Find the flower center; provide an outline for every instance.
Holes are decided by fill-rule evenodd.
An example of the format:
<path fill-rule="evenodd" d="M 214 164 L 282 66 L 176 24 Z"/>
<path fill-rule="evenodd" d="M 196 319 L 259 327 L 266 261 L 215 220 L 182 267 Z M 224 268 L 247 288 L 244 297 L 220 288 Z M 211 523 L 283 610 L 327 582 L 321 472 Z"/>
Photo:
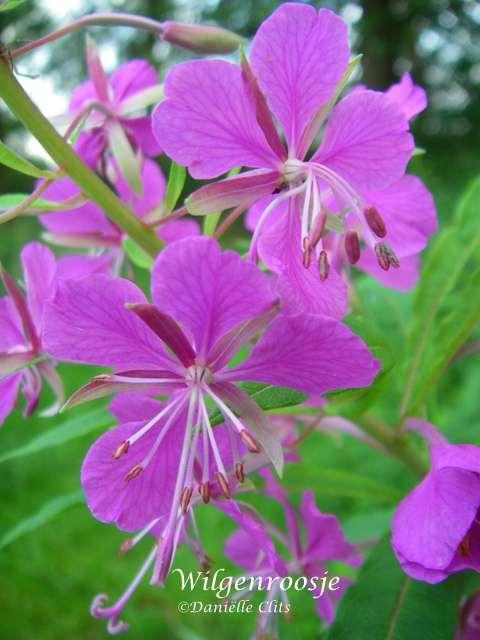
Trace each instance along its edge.
<path fill-rule="evenodd" d="M 209 384 L 213 379 L 213 375 L 209 368 L 203 365 L 196 363 L 186 369 L 185 378 L 187 384 L 192 385 L 199 385 L 203 383 Z"/>

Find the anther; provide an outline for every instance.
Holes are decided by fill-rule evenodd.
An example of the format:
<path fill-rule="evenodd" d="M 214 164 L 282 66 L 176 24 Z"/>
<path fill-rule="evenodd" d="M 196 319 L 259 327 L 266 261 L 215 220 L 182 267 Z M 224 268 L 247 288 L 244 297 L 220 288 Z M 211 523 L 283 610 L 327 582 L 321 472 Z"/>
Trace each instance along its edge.
<path fill-rule="evenodd" d="M 242 483 L 245 481 L 245 476 L 243 463 L 238 461 L 235 465 L 235 474 L 239 482 Z"/>
<path fill-rule="evenodd" d="M 345 235 L 344 241 L 345 251 L 348 259 L 351 264 L 355 264 L 359 260 L 360 256 L 360 244 L 358 235 L 356 231 L 348 231 Z"/>
<path fill-rule="evenodd" d="M 261 446 L 251 433 L 246 429 L 240 430 L 240 436 L 250 452 L 253 453 L 260 453 L 261 449 Z"/>
<path fill-rule="evenodd" d="M 125 482 L 128 482 L 133 479 L 137 477 L 143 470 L 143 466 L 139 464 L 137 464 L 128 472 L 124 478 Z"/>
<path fill-rule="evenodd" d="M 467 557 L 471 555 L 470 538 L 470 536 L 469 531 L 462 540 L 458 547 L 458 550 L 461 555 Z"/>
<path fill-rule="evenodd" d="M 371 230 L 379 237 L 382 238 L 386 236 L 387 232 L 384 220 L 383 219 L 377 209 L 373 206 L 369 205 L 370 206 L 365 207 L 363 212 L 366 221 Z"/>
<path fill-rule="evenodd" d="M 121 556 L 125 555 L 132 547 L 133 546 L 133 542 L 132 538 L 126 538 L 121 544 L 117 553 Z"/>
<path fill-rule="evenodd" d="M 216 479 L 225 498 L 229 499 L 231 496 L 230 490 L 227 479 L 226 478 L 221 472 L 217 471 L 215 474 Z"/>
<path fill-rule="evenodd" d="M 122 455 L 127 453 L 129 449 L 129 442 L 130 441 L 126 440 L 119 445 L 112 455 L 113 459 L 119 459 Z"/>
<path fill-rule="evenodd" d="M 329 270 L 329 263 L 327 253 L 323 250 L 319 253 L 318 262 L 318 268 L 319 272 L 320 280 L 324 281 L 328 278 Z"/>
<path fill-rule="evenodd" d="M 191 487 L 184 487 L 180 498 L 180 505 L 182 512 L 183 515 L 185 515 L 188 509 L 193 491 Z"/>
<path fill-rule="evenodd" d="M 381 268 L 386 271 L 388 270 L 391 265 L 394 268 L 400 268 L 400 263 L 397 257 L 394 252 L 387 244 L 383 243 L 377 243 L 374 248 L 378 263 Z"/>
<path fill-rule="evenodd" d="M 210 498 L 210 484 L 208 481 L 203 483 L 199 484 L 198 489 L 200 495 L 202 499 L 205 504 L 209 502 Z"/>

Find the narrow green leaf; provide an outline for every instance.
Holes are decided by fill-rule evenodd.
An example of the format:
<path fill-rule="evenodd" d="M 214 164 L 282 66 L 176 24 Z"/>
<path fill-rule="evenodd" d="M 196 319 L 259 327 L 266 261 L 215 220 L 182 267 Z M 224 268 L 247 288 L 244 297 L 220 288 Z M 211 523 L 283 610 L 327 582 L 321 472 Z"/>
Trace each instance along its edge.
<path fill-rule="evenodd" d="M 27 0 L 5 0 L 2 2 L 0 2 L 0 12 L 4 12 L 15 9 L 16 8 L 25 2 Z"/>
<path fill-rule="evenodd" d="M 411 579 L 403 573 L 391 549 L 388 537 L 385 537 L 373 550 L 359 573 L 357 582 L 348 589 L 340 604 L 335 621 L 326 640 L 419 640 L 452 639 L 456 625 L 458 604 L 462 594 L 465 579 L 463 574 L 458 574 L 441 583 L 433 585 Z"/>
<path fill-rule="evenodd" d="M 186 171 L 185 166 L 179 165 L 172 161 L 170 168 L 165 198 L 165 213 L 171 212 L 175 207 L 181 195 L 186 179 Z"/>
<path fill-rule="evenodd" d="M 0 140 L 0 163 L 16 171 L 34 177 L 40 177 L 56 179 L 59 176 L 52 171 L 44 170 L 36 166 L 28 160 L 18 154 L 7 146 Z M 0 4 L 0 11 L 2 7 Z"/>
<path fill-rule="evenodd" d="M 24 535 L 32 532 L 39 528 L 72 506 L 83 503 L 83 493 L 77 489 L 77 491 L 57 497 L 44 504 L 40 510 L 17 523 L 14 527 L 9 530 L 0 537 L 0 550 Z"/>
<path fill-rule="evenodd" d="M 257 404 L 260 408 L 266 411 L 277 409 L 281 407 L 288 407 L 299 404 L 307 399 L 305 395 L 293 389 L 285 387 L 276 387 L 272 385 L 267 385 L 247 382 L 239 385 Z M 219 410 L 215 409 L 210 416 L 212 426 L 222 423 L 224 420 L 223 416 Z"/>
<path fill-rule="evenodd" d="M 478 321 L 480 310 L 480 299 L 478 295 L 478 270 L 480 266 L 480 229 L 478 225 L 478 207 L 480 203 L 480 178 L 473 183 L 461 201 L 454 218 L 454 224 L 439 235 L 434 243 L 425 261 L 414 301 L 413 314 L 405 357 L 406 362 L 404 392 L 401 409 L 402 416 L 414 413 L 425 399 L 429 390 L 437 379 L 455 351 L 467 337 Z"/>
<path fill-rule="evenodd" d="M 94 431 L 110 426 L 114 422 L 112 417 L 104 408 L 98 409 L 79 414 L 64 421 L 60 425 L 49 430 L 37 436 L 24 445 L 4 453 L 0 457 L 0 463 L 33 454 L 46 449 L 64 444 L 69 441 L 86 435 Z"/>
<path fill-rule="evenodd" d="M 123 248 L 125 252 L 133 263 L 137 266 L 141 268 L 149 270 L 153 264 L 153 258 L 145 251 L 133 240 L 129 237 L 127 237 L 122 241 Z"/>
<path fill-rule="evenodd" d="M 307 486 L 315 487 L 316 494 L 323 495 L 347 497 L 381 504 L 396 505 L 404 494 L 396 488 L 384 483 L 380 483 L 371 478 L 365 476 L 340 469 L 331 469 L 325 468 L 307 469 L 303 467 L 296 467 L 291 470 L 287 478 L 288 486 L 300 490 Z"/>

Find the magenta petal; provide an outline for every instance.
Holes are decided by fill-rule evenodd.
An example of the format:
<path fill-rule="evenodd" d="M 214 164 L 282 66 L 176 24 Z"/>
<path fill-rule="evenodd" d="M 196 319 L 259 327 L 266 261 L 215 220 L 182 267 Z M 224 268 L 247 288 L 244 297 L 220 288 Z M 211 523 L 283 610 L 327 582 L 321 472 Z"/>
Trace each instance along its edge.
<path fill-rule="evenodd" d="M 390 268 L 387 272 L 380 267 L 374 252 L 369 248 L 365 248 L 362 252 L 359 260 L 354 266 L 372 276 L 385 286 L 391 288 L 401 291 L 407 291 L 414 287 L 419 277 L 420 265 L 420 260 L 418 256 L 410 256 L 400 258 L 400 266 L 398 269 Z"/>
<path fill-rule="evenodd" d="M 218 176 L 236 166 L 276 168 L 279 162 L 267 142 L 263 133 L 256 120 L 254 108 L 244 89 L 240 68 L 228 62 L 219 60 L 198 60 L 179 64 L 171 69 L 165 80 L 165 99 L 154 110 L 152 118 L 153 132 L 166 153 L 179 164 L 187 165 L 194 178 L 209 178 Z"/>
<path fill-rule="evenodd" d="M 137 464 L 141 463 L 150 450 L 160 432 L 158 428 L 152 429 L 131 446 L 126 454 L 117 459 L 113 459 L 113 454 L 121 443 L 143 426 L 143 422 L 131 422 L 112 429 L 100 436 L 90 448 L 82 465 L 81 480 L 89 508 L 94 516 L 102 522 L 114 522 L 121 530 L 132 531 L 142 528 L 155 518 L 166 518 L 170 509 L 183 439 L 182 415 L 170 429 L 149 465 L 138 476 L 126 483 L 125 476 Z"/>
<path fill-rule="evenodd" d="M 305 314 L 298 316 L 279 316 L 275 318 L 253 349 L 248 359 L 236 367 L 223 373 L 222 378 L 230 380 L 248 380 L 290 387 L 309 394 L 323 393 L 336 389 L 368 386 L 379 371 L 379 363 L 370 353 L 362 340 L 341 323 L 330 318 Z"/>
<path fill-rule="evenodd" d="M 157 235 L 167 244 L 193 236 L 197 236 L 201 234 L 200 228 L 196 220 L 188 219 L 181 219 L 177 220 L 171 220 L 159 226 L 156 231 Z"/>
<path fill-rule="evenodd" d="M 76 87 L 72 94 L 69 104 L 69 111 L 74 113 L 82 108 L 87 101 L 92 101 L 97 99 L 97 95 L 93 83 L 89 80 L 82 83 Z"/>
<path fill-rule="evenodd" d="M 404 73 L 401 78 L 400 82 L 393 85 L 385 92 L 386 96 L 398 105 L 407 119 L 410 119 L 424 110 L 427 105 L 427 96 L 425 91 L 422 87 L 415 85 L 409 73 Z"/>
<path fill-rule="evenodd" d="M 116 228 L 108 219 L 100 208 L 92 202 L 88 202 L 73 209 L 51 212 L 40 216 L 41 223 L 47 230 L 57 234 L 86 234 L 95 233 L 110 238 L 119 238 L 119 232 Z M 43 195 L 45 199 L 57 202 L 61 202 L 79 194 L 80 190 L 70 178 L 60 178 L 50 185 L 45 191 Z"/>
<path fill-rule="evenodd" d="M 0 297 L 0 351 L 5 352 L 11 348 L 21 344 L 22 346 L 25 341 L 22 331 L 21 321 L 17 312 L 11 300 L 8 296 Z"/>
<path fill-rule="evenodd" d="M 115 417 L 119 423 L 126 422 L 134 422 L 140 420 L 148 421 L 152 416 L 160 412 L 163 405 L 158 401 L 147 396 L 129 392 L 117 394 L 111 402 L 109 406 L 109 410 Z"/>
<path fill-rule="evenodd" d="M 169 368 L 170 362 L 157 336 L 134 314 L 125 308 L 125 303 L 146 302 L 144 295 L 135 285 L 127 280 L 100 275 L 95 275 L 88 278 L 76 281 L 61 282 L 53 302 L 47 305 L 44 339 L 44 345 L 48 353 L 59 359 L 125 368 L 152 368 L 156 366 Z"/>
<path fill-rule="evenodd" d="M 42 322 L 44 309 L 46 303 L 52 296 L 54 292 L 56 271 L 56 263 L 54 255 L 51 250 L 37 242 L 32 242 L 25 245 L 21 252 L 21 259 L 26 288 L 27 302 L 29 310 L 38 333 L 41 333 Z"/>
<path fill-rule="evenodd" d="M 312 7 L 294 3 L 284 3 L 260 26 L 253 40 L 251 54 L 251 66 L 272 109 L 282 125 L 291 151 L 295 158 L 295 148 L 303 130 L 317 109 L 330 98 L 347 65 L 349 54 L 346 23 L 331 11 L 322 9 L 318 12 Z"/>
<path fill-rule="evenodd" d="M 186 334 L 190 333 L 197 353 L 206 356 L 210 347 L 221 336 L 240 322 L 248 319 L 260 313 L 273 303 L 275 299 L 268 278 L 254 266 L 242 260 L 239 255 L 231 251 L 221 251 L 217 242 L 208 237 L 191 237 L 174 243 L 165 248 L 156 259 L 152 277 L 152 293 L 153 301 L 160 310 L 170 315 L 181 324 Z"/>
<path fill-rule="evenodd" d="M 304 267 L 300 241 L 300 219 L 294 203 L 288 204 L 282 204 L 271 214 L 272 218 L 264 226 L 259 239 L 258 250 L 263 261 L 270 270 L 278 274 L 277 288 L 286 312 L 295 314 L 302 311 L 340 318 L 347 312 L 347 287 L 341 276 L 332 268 L 325 282 L 320 279 L 318 267 L 314 255 L 309 269 Z M 264 208 L 268 199 L 263 199 L 257 206 Z"/>
<path fill-rule="evenodd" d="M 154 67 L 145 60 L 139 59 L 134 59 L 122 65 L 112 73 L 109 80 L 113 91 L 115 101 L 117 104 L 126 98 L 135 94 L 149 87 L 156 85 L 158 81 L 158 76 Z"/>
<path fill-rule="evenodd" d="M 480 504 L 480 477 L 477 473 L 463 469 L 448 467 L 428 474 L 420 484 L 401 501 L 394 515 L 392 525 L 392 546 L 405 572 L 412 576 L 433 583 L 446 578 L 446 570 L 454 558 L 457 549 L 475 518 Z"/>
<path fill-rule="evenodd" d="M 138 216 L 142 217 L 153 209 L 161 205 L 165 192 L 165 179 L 159 166 L 153 160 L 144 159 L 141 170 L 141 180 L 142 190 L 141 194 L 136 194 L 130 187 L 117 169 L 117 178 L 115 182 L 115 187 L 121 199 L 132 208 Z"/>
<path fill-rule="evenodd" d="M 354 547 L 347 541 L 336 516 L 326 513 L 322 513 L 316 506 L 314 493 L 309 490 L 303 492 L 300 508 L 300 512 L 306 529 L 306 542 L 304 550 L 304 557 L 307 562 L 315 561 L 323 563 L 332 560 L 342 561 L 357 567 L 363 560 Z"/>
<path fill-rule="evenodd" d="M 61 280 L 78 279 L 95 274 L 106 274 L 110 267 L 112 262 L 112 255 L 109 254 L 98 257 L 77 255 L 65 255 L 57 259 L 57 278 Z"/>
<path fill-rule="evenodd" d="M 399 180 L 384 189 L 363 194 L 367 202 L 375 206 L 380 213 L 385 223 L 387 231 L 386 241 L 392 247 L 399 258 L 415 254 L 425 248 L 429 236 L 436 232 L 437 226 L 435 203 L 431 194 L 419 178 L 411 175 L 405 175 Z"/>
<path fill-rule="evenodd" d="M 0 380 L 0 426 L 2 425 L 5 419 L 15 407 L 16 402 L 22 375 L 21 373 L 15 373 Z"/>
<path fill-rule="evenodd" d="M 278 172 L 265 169 L 259 169 L 250 171 L 201 187 L 190 195 L 187 201 L 188 211 L 194 215 L 203 215 L 220 211 L 237 206 L 247 207 L 261 197 L 272 193 L 279 184 L 281 177 Z"/>
<path fill-rule="evenodd" d="M 73 145 L 76 152 L 92 169 L 96 169 L 98 161 L 101 155 L 106 148 L 107 144 L 107 140 L 103 128 L 99 128 L 89 131 L 82 131 L 79 135 L 74 145 Z"/>
<path fill-rule="evenodd" d="M 380 189 L 401 178 L 414 148 L 413 138 L 408 130 L 408 122 L 398 106 L 382 93 L 367 91 L 356 91 L 342 99 L 333 110 L 327 123 L 321 145 L 311 160 L 325 165 L 360 189 Z"/>
<path fill-rule="evenodd" d="M 141 116 L 143 117 L 129 118 L 122 118 L 121 123 L 129 137 L 132 138 L 138 148 L 141 149 L 146 156 L 153 157 L 158 156 L 162 150 L 161 146 L 153 134 L 152 129 L 152 120 L 150 116 Z"/>

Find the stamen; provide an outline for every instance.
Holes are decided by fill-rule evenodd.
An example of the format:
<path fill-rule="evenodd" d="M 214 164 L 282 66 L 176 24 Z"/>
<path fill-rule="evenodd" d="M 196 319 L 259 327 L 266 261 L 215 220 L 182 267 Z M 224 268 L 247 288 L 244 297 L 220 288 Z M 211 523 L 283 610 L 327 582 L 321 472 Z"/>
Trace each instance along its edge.
<path fill-rule="evenodd" d="M 199 483 L 198 490 L 203 502 L 206 504 L 209 502 L 210 498 L 210 481 Z"/>
<path fill-rule="evenodd" d="M 225 475 L 219 471 L 215 472 L 215 477 L 225 498 L 230 499 L 231 495 L 231 494 L 229 486 L 228 481 Z"/>
<path fill-rule="evenodd" d="M 181 495 L 180 502 L 180 507 L 183 515 L 185 515 L 188 509 L 192 495 L 193 491 L 194 490 L 190 487 L 184 487 L 184 488 Z"/>
<path fill-rule="evenodd" d="M 400 268 L 400 263 L 398 259 L 393 251 L 387 244 L 383 243 L 377 243 L 374 248 L 378 263 L 381 268 L 386 271 L 388 270 L 391 265 L 394 268 Z"/>
<path fill-rule="evenodd" d="M 141 464 L 137 464 L 128 472 L 124 478 L 124 481 L 128 483 L 131 480 L 139 476 L 140 474 L 144 469 L 142 465 Z"/>
<path fill-rule="evenodd" d="M 132 547 L 133 545 L 133 539 L 131 538 L 127 538 L 122 542 L 118 551 L 118 554 L 121 556 L 125 555 Z"/>
<path fill-rule="evenodd" d="M 356 231 L 348 231 L 345 235 L 344 243 L 345 249 L 346 254 L 348 259 L 351 264 L 355 264 L 360 258 L 360 244 L 358 235 Z"/>
<path fill-rule="evenodd" d="M 318 257 L 318 264 L 319 276 L 321 281 L 325 281 L 327 279 L 329 272 L 329 263 L 327 254 L 325 250 L 322 250 Z"/>
<path fill-rule="evenodd" d="M 382 238 L 386 236 L 387 232 L 386 226 L 384 221 L 377 209 L 374 206 L 370 205 L 365 207 L 363 212 L 367 223 L 370 228 L 378 237 Z"/>
<path fill-rule="evenodd" d="M 325 211 L 320 211 L 316 217 L 314 221 L 313 226 L 310 233 L 309 240 L 308 238 L 310 247 L 315 247 L 319 242 L 325 227 L 326 222 L 327 218 Z"/>
<path fill-rule="evenodd" d="M 127 453 L 130 445 L 128 440 L 125 440 L 119 445 L 112 455 L 112 458 L 117 459 L 119 459 L 122 455 Z"/>
<path fill-rule="evenodd" d="M 240 483 L 243 483 L 245 480 L 244 466 L 242 462 L 237 462 L 235 465 L 235 474 L 237 478 Z"/>
<path fill-rule="evenodd" d="M 254 437 L 248 430 L 244 428 L 244 429 L 240 431 L 240 436 L 246 445 L 248 449 L 251 453 L 260 453 L 262 448 L 259 443 Z"/>

